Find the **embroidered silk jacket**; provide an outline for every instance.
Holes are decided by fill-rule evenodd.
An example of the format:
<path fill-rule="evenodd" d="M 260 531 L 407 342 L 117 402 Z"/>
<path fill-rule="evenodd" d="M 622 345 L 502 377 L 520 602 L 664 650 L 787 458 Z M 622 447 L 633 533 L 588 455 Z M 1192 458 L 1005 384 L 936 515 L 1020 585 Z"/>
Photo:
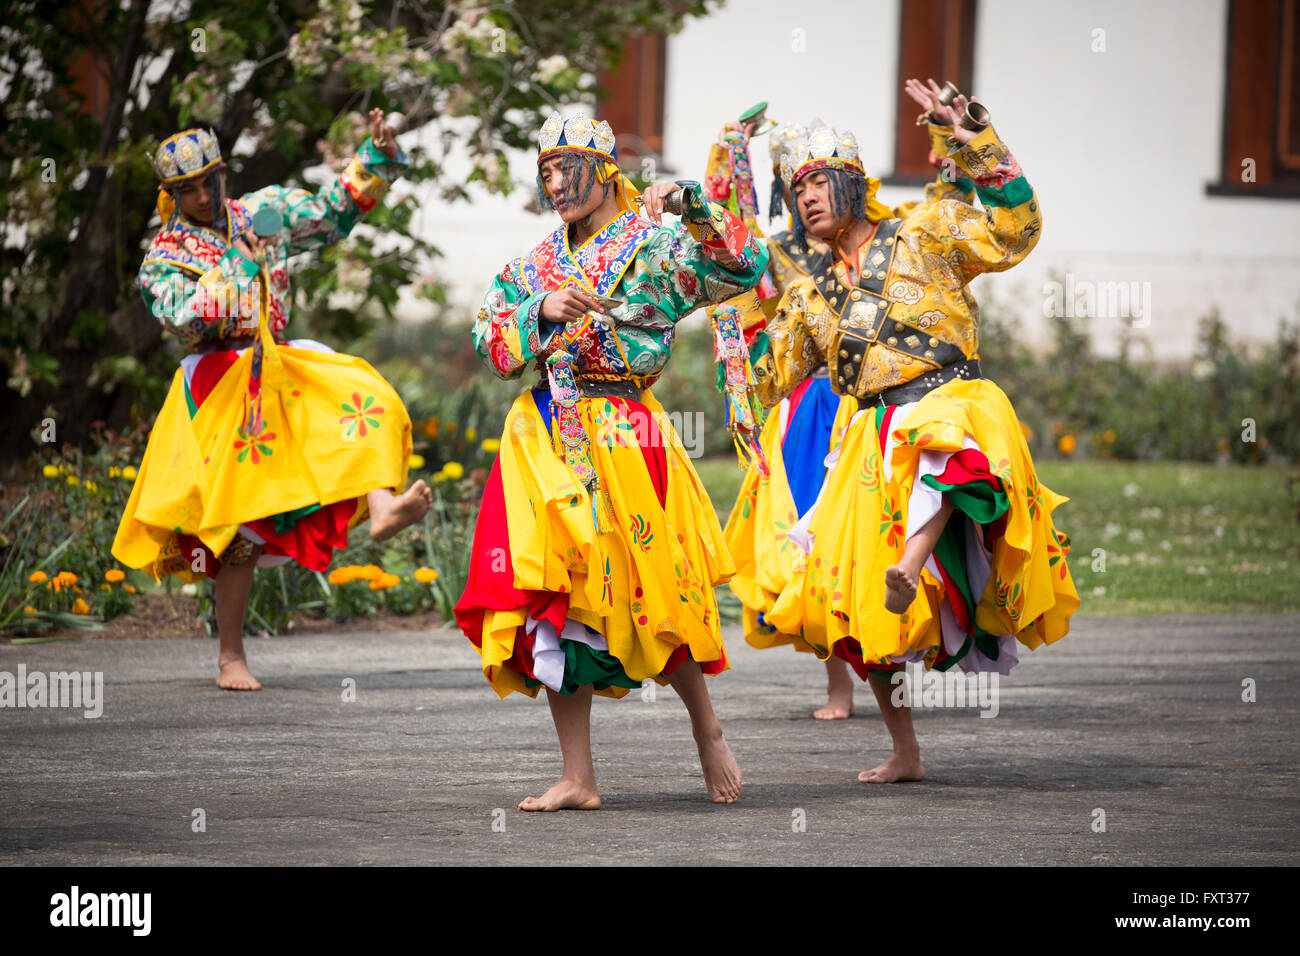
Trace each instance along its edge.
<path fill-rule="evenodd" d="M 579 342 L 574 372 L 578 378 L 633 379 L 647 388 L 662 371 L 670 356 L 677 322 L 698 307 L 720 303 L 754 286 L 764 274 L 769 254 L 739 219 L 715 203 L 707 203 L 698 197 L 688 207 L 700 210 L 672 226 L 656 227 L 628 211 L 616 217 L 603 230 L 576 249 L 571 246 L 567 226 L 561 225 L 531 252 L 508 263 L 491 285 L 472 329 L 476 348 L 501 378 L 518 377 L 530 362 L 543 363 L 556 328 L 539 317 L 544 296 L 566 286 L 623 300 L 622 304 L 597 320 Z"/>
<path fill-rule="evenodd" d="M 267 241 L 266 252 L 270 281 L 268 307 L 270 332 L 277 337 L 290 320 L 292 304 L 287 258 L 344 239 L 389 188 L 409 162 L 402 150 L 391 160 L 367 139 L 351 162 L 330 186 L 315 194 L 305 189 L 272 185 L 227 202 L 227 221 L 223 230 L 191 223 L 178 213 L 153 239 L 144 257 L 138 280 L 146 304 L 165 328 L 195 346 L 204 341 L 254 334 L 259 320 L 261 291 L 258 265 L 233 247 L 233 239 L 251 231 L 252 216 L 265 207 L 278 212 L 284 226 Z"/>
<path fill-rule="evenodd" d="M 765 404 L 777 403 L 823 362 L 829 363 L 834 391 L 862 399 L 952 362 L 978 357 L 978 315 L 967 285 L 977 274 L 1006 270 L 1024 258 L 1037 242 L 1042 224 L 1037 199 L 1015 160 L 990 125 L 963 147 L 949 134 L 942 139 L 940 163 L 949 158 L 962 175 L 951 186 L 960 191 L 962 177 L 972 181 L 985 210 L 955 198 L 931 198 L 902 218 L 883 219 L 856 252 L 852 270 L 829 257 L 814 265 L 813 274 L 792 282 L 767 327 L 768 347 L 752 356 L 759 395 Z"/>

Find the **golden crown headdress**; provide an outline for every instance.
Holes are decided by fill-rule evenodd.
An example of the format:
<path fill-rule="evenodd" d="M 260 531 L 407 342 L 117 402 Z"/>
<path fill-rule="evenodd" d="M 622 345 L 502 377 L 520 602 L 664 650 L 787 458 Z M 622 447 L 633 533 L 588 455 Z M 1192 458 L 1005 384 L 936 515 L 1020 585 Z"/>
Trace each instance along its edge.
<path fill-rule="evenodd" d="M 617 164 L 618 156 L 614 134 L 608 122 L 578 116 L 564 121 L 559 112 L 552 112 L 540 129 L 538 162 L 555 153 L 563 151 L 584 152 Z"/>
<path fill-rule="evenodd" d="M 799 138 L 781 157 L 781 175 L 787 186 L 791 186 L 805 175 L 819 169 L 844 169 L 856 172 L 865 177 L 865 170 L 859 155 L 859 145 L 853 133 L 847 130 L 841 133 L 828 126 L 818 125 Z"/>
<path fill-rule="evenodd" d="M 169 185 L 207 172 L 222 161 L 221 153 L 216 138 L 210 131 L 203 129 L 188 129 L 173 135 L 164 140 L 151 160 L 152 165 L 162 184 Z"/>

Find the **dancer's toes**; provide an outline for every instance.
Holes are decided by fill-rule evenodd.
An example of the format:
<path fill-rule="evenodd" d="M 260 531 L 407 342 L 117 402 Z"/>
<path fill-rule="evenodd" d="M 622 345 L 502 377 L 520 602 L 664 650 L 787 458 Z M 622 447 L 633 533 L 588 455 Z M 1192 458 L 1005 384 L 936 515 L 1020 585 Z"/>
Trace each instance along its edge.
<path fill-rule="evenodd" d="M 228 690 L 245 691 L 257 691 L 262 689 L 262 685 L 253 676 L 247 667 L 245 659 L 242 657 L 219 663 L 219 675 L 216 681 L 218 687 Z"/>
<path fill-rule="evenodd" d="M 891 566 L 885 572 L 885 606 L 891 613 L 900 614 L 906 611 L 916 597 L 917 587 L 916 581 L 901 568 L 897 566 Z"/>
<path fill-rule="evenodd" d="M 813 716 L 819 720 L 842 720 L 847 719 L 855 714 L 855 709 L 851 704 L 847 706 L 841 703 L 829 700 L 825 706 L 814 711 Z"/>
<path fill-rule="evenodd" d="M 870 783 L 886 783 L 924 780 L 925 770 L 918 755 L 909 757 L 905 757 L 895 754 L 885 762 L 870 770 L 864 771 L 858 775 L 859 782 Z"/>
<path fill-rule="evenodd" d="M 601 800 L 594 784 L 587 785 L 562 778 L 539 798 L 528 797 L 519 803 L 518 809 L 524 811 L 556 811 L 564 809 L 597 810 L 601 808 Z"/>
<path fill-rule="evenodd" d="M 740 796 L 743 775 L 720 729 L 715 735 L 697 743 L 708 794 L 712 802 L 726 804 L 735 802 Z"/>
<path fill-rule="evenodd" d="M 403 494 L 378 502 L 371 502 L 370 529 L 371 537 L 377 541 L 383 541 L 391 537 L 406 527 L 422 519 L 432 506 L 432 492 L 422 479 L 418 479 Z"/>

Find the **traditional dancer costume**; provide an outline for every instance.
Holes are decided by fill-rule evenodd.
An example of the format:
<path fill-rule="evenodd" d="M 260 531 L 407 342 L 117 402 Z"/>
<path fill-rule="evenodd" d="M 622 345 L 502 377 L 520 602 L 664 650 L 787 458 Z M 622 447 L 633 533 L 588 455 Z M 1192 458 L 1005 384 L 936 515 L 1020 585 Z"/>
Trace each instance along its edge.
<path fill-rule="evenodd" d="M 365 360 L 338 353 L 312 340 L 279 341 L 293 308 L 286 259 L 345 238 L 408 164 L 404 153 L 391 160 L 367 140 L 338 179 L 317 195 L 304 189 L 270 186 L 235 200 L 219 201 L 221 157 L 216 139 L 206 130 L 186 130 L 165 140 L 153 161 L 161 181 L 159 209 L 163 225 L 145 255 L 138 279 L 145 301 L 166 330 L 182 337 L 194 351 L 183 359 L 153 429 L 112 549 L 115 558 L 130 567 L 191 580 L 247 560 L 256 544 L 264 545 L 259 567 L 294 561 L 318 571 L 327 567 L 334 550 L 346 546 L 348 530 L 367 517 L 366 492 L 384 488 L 402 491 L 412 445 L 409 418 L 395 391 Z M 212 226 L 194 224 L 179 212 L 177 195 L 183 181 L 206 175 L 215 207 Z M 257 262 L 246 258 L 233 243 L 251 234 L 255 216 L 258 235 L 271 236 Z"/>
<path fill-rule="evenodd" d="M 620 697 L 649 678 L 663 679 L 689 655 L 709 674 L 727 668 L 713 589 L 734 570 L 713 507 L 674 430 L 649 388 L 669 361 L 676 322 L 699 306 L 720 303 L 756 285 L 766 268 L 767 253 L 739 219 L 702 199 L 695 184 L 686 184 L 682 223 L 658 228 L 632 213 L 633 188 L 618 171 L 614 137 L 607 123 L 576 118 L 563 123 L 557 112 L 541 127 L 539 164 L 554 154 L 575 153 L 595 163 L 598 183 L 614 182 L 621 214 L 577 249 L 563 224 L 529 253 L 508 263 L 492 284 L 473 330 L 477 350 L 503 378 L 517 377 L 534 362 L 543 379 L 520 395 L 507 415 L 499 454 L 488 479 L 476 530 L 467 589 L 455 611 L 459 624 L 481 655 L 484 674 L 501 697 L 515 690 L 535 696 L 542 685 L 566 694 L 588 684 L 605 696 Z M 539 318 L 544 296 L 567 286 L 623 301 L 609 314 L 560 327 Z"/>
<path fill-rule="evenodd" d="M 843 171 L 839 180 L 860 205 L 854 214 L 877 224 L 851 266 L 827 259 L 808 277 L 791 284 L 768 328 L 768 347 L 756 360 L 754 372 L 763 401 L 773 405 L 827 361 L 835 393 L 854 396 L 861 406 L 826 463 L 832 466 L 817 501 L 787 534 L 797 547 L 790 579 L 765 619 L 782 634 L 799 635 L 822 659 L 834 654 L 847 660 L 864 680 L 871 668 L 890 669 L 912 659 L 940 668 L 1008 672 L 1017 660 L 1017 641 L 1031 648 L 1063 637 L 1078 600 L 1067 567 L 1068 539 L 1054 528 L 1050 513 L 1065 500 L 1039 483 L 1014 410 L 1003 392 L 979 372 L 976 306 L 966 284 L 978 274 L 1008 269 L 1032 250 L 1041 229 L 1037 198 L 993 129 L 987 126 L 967 146 L 939 135 L 939 159 L 952 161 L 973 184 L 986 210 L 948 198 L 926 203 L 901 220 L 873 198 L 876 182 L 865 177 L 853 135 L 815 128 L 782 163 L 788 185 L 817 170 Z M 955 509 L 921 576 L 916 599 L 902 616 L 885 609 L 885 570 L 899 563 L 906 540 L 940 510 L 946 499 Z"/>
<path fill-rule="evenodd" d="M 789 645 L 804 653 L 815 650 L 800 635 L 781 632 L 767 620 L 777 599 L 791 580 L 797 548 L 789 535 L 802 515 L 807 513 L 819 496 L 827 474 L 824 460 L 836 447 L 859 404 L 854 396 L 838 394 L 832 386 L 824 360 L 781 401 L 765 423 L 760 441 L 770 472 L 765 475 L 757 467 L 748 468 L 724 532 L 738 570 L 728 584 L 742 602 L 745 640 L 759 648 Z M 806 235 L 800 240 L 792 227 L 768 239 L 770 270 L 782 295 L 792 282 L 829 267 L 832 255 L 826 245 Z M 945 174 L 937 150 L 945 150 L 943 127 L 930 123 L 931 163 L 940 169 L 937 179 L 927 186 L 924 202 L 908 202 L 889 211 L 899 219 L 923 206 L 946 199 L 969 203 L 974 200 L 974 186 L 967 178 Z M 782 200 L 780 160 L 809 135 L 806 127 L 791 125 L 773 133 L 774 186 L 771 200 L 778 211 Z M 747 333 L 753 341 L 757 323 L 747 322 Z M 867 190 L 874 196 L 879 181 L 871 180 Z M 718 158 L 716 145 L 711 164 Z"/>

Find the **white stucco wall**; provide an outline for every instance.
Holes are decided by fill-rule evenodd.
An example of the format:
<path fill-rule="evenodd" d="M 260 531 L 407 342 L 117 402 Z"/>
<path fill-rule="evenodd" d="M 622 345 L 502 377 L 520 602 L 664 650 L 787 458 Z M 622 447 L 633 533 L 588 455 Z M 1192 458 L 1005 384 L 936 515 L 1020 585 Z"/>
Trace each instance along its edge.
<path fill-rule="evenodd" d="M 974 87 L 1041 197 L 1045 232 L 1033 255 L 1010 273 L 978 279 L 977 294 L 1013 304 L 1029 337 L 1042 339 L 1044 284 L 1052 270 L 1082 283 L 1136 282 L 1138 293 L 1149 296 L 1150 326 L 1141 330 L 1158 356 L 1174 358 L 1191 354 L 1197 319 L 1216 304 L 1239 335 L 1271 342 L 1278 316 L 1296 317 L 1300 294 L 1300 201 L 1207 197 L 1204 186 L 1218 178 L 1224 87 L 1227 0 L 1094 0 L 1086 5 L 1036 0 L 981 0 L 978 7 Z M 883 174 L 892 168 L 898 0 L 733 0 L 707 19 L 694 21 L 669 41 L 664 162 L 675 177 L 701 178 L 708 146 L 722 122 L 763 98 L 775 120 L 820 118 L 857 133 L 868 170 Z M 554 223 L 522 211 L 530 186 L 508 198 L 479 195 L 474 206 L 433 204 L 421 216 L 426 234 L 448 254 L 437 271 L 450 281 L 453 301 L 475 306 L 494 270 L 538 240 Z M 1101 316 L 1091 320 L 1100 348 L 1111 348 L 1125 319 Z M 763 208 L 770 182 L 764 139 L 751 152 Z M 521 154 L 515 167 L 522 182 L 532 177 L 532 157 Z M 888 203 L 908 199 L 908 190 L 885 187 L 880 194 Z M 1095 29 L 1105 30 L 1105 52 L 1093 52 Z"/>

